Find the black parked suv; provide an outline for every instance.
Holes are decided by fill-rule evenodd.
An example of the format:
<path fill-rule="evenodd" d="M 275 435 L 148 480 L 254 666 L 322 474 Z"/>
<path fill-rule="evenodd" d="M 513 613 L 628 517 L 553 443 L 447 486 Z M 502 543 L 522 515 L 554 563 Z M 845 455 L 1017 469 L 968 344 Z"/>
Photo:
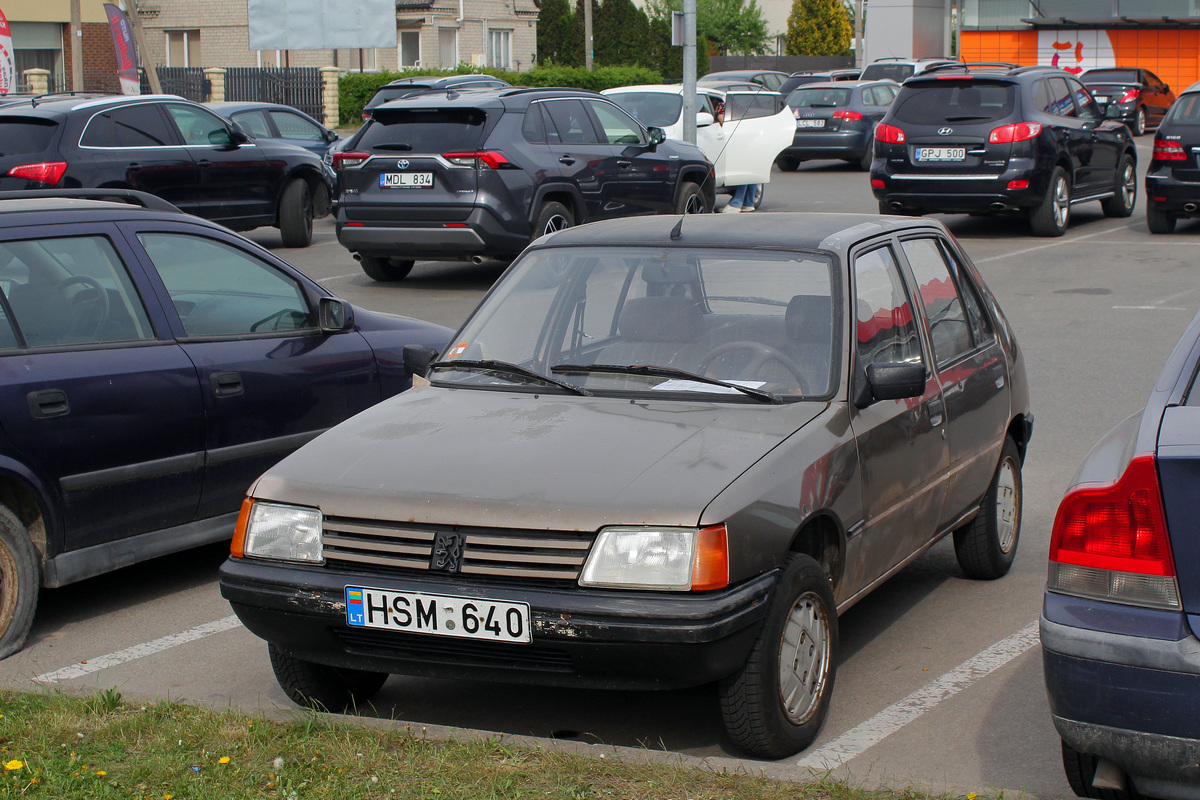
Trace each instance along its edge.
<path fill-rule="evenodd" d="M 644 127 L 605 96 L 581 90 L 510 88 L 467 92 L 431 92 L 393 101 L 375 109 L 370 120 L 335 157 L 340 189 L 336 228 L 339 241 L 356 255 L 366 273 L 375 280 L 398 280 L 406 276 L 416 260 L 474 260 L 514 258 L 534 237 L 579 223 L 642 214 L 707 212 L 715 205 L 711 164 L 696 146 L 666 140 L 662 129 Z"/>
<path fill-rule="evenodd" d="M 1027 216 L 1036 236 L 1060 236 L 1066 231 L 1072 204 L 1099 199 L 1107 217 L 1128 217 L 1133 211 L 1137 191 L 1135 146 L 1126 126 L 1105 117 L 1085 87 L 1072 75 L 1056 68 L 985 65 L 950 65 L 931 69 L 905 81 L 896 100 L 875 130 L 875 157 L 871 170 L 871 185 L 882 213 L 918 214 L 927 212 L 1020 214 Z"/>
<path fill-rule="evenodd" d="M 1177 218 L 1200 217 L 1200 81 L 1188 87 L 1171 107 L 1160 126 L 1154 140 L 1152 157 L 1145 182 L 1147 224 L 1151 233 L 1164 234 L 1173 232 Z"/>
<path fill-rule="evenodd" d="M 269 225 L 280 228 L 285 247 L 305 247 L 311 242 L 313 218 L 329 212 L 332 174 L 315 154 L 294 145 L 254 140 L 239 127 L 202 106 L 177 96 L 44 96 L 4 107 L 0 122 L 0 190 L 67 188 L 121 188 L 145 191 L 163 198 L 179 209 L 241 231 Z"/>

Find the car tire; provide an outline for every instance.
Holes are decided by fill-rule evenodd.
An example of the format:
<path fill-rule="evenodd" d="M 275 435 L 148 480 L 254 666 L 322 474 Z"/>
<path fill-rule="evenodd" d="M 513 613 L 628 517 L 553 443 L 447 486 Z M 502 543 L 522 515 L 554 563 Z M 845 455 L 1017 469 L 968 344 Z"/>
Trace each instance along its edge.
<path fill-rule="evenodd" d="M 572 211 L 560 202 L 550 201 L 542 205 L 534 225 L 532 239 L 536 239 L 549 233 L 574 226 L 575 222 Z"/>
<path fill-rule="evenodd" d="M 801 162 L 801 159 L 791 156 L 778 156 L 775 162 L 781 171 L 786 171 L 790 172 L 796 170 Z"/>
<path fill-rule="evenodd" d="M 1128 791 L 1095 788 L 1092 784 L 1098 764 L 1096 757 L 1092 755 L 1078 752 L 1062 741 L 1062 761 L 1066 778 L 1072 790 L 1078 797 L 1096 800 L 1134 800 L 1142 797 Z"/>
<path fill-rule="evenodd" d="M 823 568 L 808 555 L 794 553 L 787 559 L 772 596 L 763 625 L 742 669 L 719 682 L 722 715 L 727 733 L 738 746 L 755 757 L 776 759 L 789 756 L 808 746 L 817 736 L 828 710 L 833 690 L 837 659 L 838 623 L 830 581 Z M 794 710 L 786 707 L 783 699 L 802 689 L 808 700 L 799 702 Z M 806 658 L 802 664 L 797 656 Z"/>
<path fill-rule="evenodd" d="M 304 179 L 294 179 L 286 186 L 280 199 L 278 216 L 283 246 L 289 248 L 300 248 L 309 246 L 312 239 L 314 211 L 311 189 Z"/>
<path fill-rule="evenodd" d="M 11 510 L 4 506 L 0 506 L 0 659 L 8 657 L 22 648 L 31 627 L 37 603 L 40 584 L 40 572 L 39 557 L 25 527 Z"/>
<path fill-rule="evenodd" d="M 1030 211 L 1030 223 L 1033 233 L 1038 236 L 1049 237 L 1057 237 L 1065 234 L 1070 220 L 1070 183 L 1066 171 L 1061 167 L 1056 166 L 1051 175 L 1046 192 L 1040 203 Z"/>
<path fill-rule="evenodd" d="M 1147 126 L 1147 114 L 1144 106 L 1137 108 L 1134 121 L 1131 126 L 1131 131 L 1134 136 L 1141 136 L 1146 132 Z"/>
<path fill-rule="evenodd" d="M 380 257 L 360 256 L 360 263 L 364 273 L 374 280 L 382 282 L 397 281 L 406 277 L 411 271 L 415 262 L 411 260 L 393 259 L 386 257 Z"/>
<path fill-rule="evenodd" d="M 870 170 L 874 159 L 874 154 L 873 141 L 868 144 L 867 148 L 863 155 L 857 160 L 857 166 L 859 170 L 865 172 Z"/>
<path fill-rule="evenodd" d="M 1121 158 L 1116 174 L 1113 196 L 1102 201 L 1102 208 L 1106 217 L 1115 218 L 1125 218 L 1130 216 L 1133 212 L 1137 196 L 1137 177 L 1136 170 L 1133 160 L 1128 154 Z"/>
<path fill-rule="evenodd" d="M 983 580 L 995 580 L 1007 574 L 1014 560 L 1019 540 L 1023 498 L 1020 451 L 1012 438 L 1006 436 L 998 465 L 977 515 L 973 520 L 954 532 L 953 538 L 956 557 L 967 578 Z"/>
<path fill-rule="evenodd" d="M 706 197 L 698 184 L 688 181 L 681 186 L 675 209 L 675 213 L 680 215 L 702 213 L 708 213 L 712 210 Z"/>
<path fill-rule="evenodd" d="M 1147 226 L 1151 234 L 1169 234 L 1174 231 L 1176 223 L 1176 218 L 1168 212 L 1160 209 L 1152 202 L 1147 202 L 1146 213 Z"/>
<path fill-rule="evenodd" d="M 338 712 L 364 704 L 376 694 L 388 678 L 388 674 L 353 669 L 332 667 L 300 659 L 278 648 L 272 644 L 268 644 L 270 662 L 278 682 L 290 699 L 298 705 L 322 711 Z"/>

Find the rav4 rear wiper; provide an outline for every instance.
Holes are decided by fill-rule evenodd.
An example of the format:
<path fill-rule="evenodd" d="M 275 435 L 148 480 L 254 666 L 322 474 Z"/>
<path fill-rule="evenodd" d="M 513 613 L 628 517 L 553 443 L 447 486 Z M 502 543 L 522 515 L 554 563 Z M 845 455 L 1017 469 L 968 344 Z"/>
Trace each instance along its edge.
<path fill-rule="evenodd" d="M 393 144 L 387 143 L 374 145 L 374 149 L 379 150 L 411 151 L 413 148 L 411 144 L 397 143 Z"/>
<path fill-rule="evenodd" d="M 439 361 L 430 365 L 430 369 L 443 368 L 449 368 L 495 372 L 510 375 L 517 375 L 535 381 L 559 387 L 569 392 L 583 396 L 592 396 L 592 392 L 583 388 L 508 362 L 488 359 L 484 360 L 468 360 L 457 359 L 446 361 Z"/>
<path fill-rule="evenodd" d="M 782 403 L 782 398 L 775 394 L 764 390 L 749 387 L 676 368 L 651 365 L 625 365 L 593 364 L 587 365 L 561 364 L 550 367 L 553 373 L 585 372 L 637 374 L 687 380 L 734 389 L 756 399 L 777 404 Z"/>

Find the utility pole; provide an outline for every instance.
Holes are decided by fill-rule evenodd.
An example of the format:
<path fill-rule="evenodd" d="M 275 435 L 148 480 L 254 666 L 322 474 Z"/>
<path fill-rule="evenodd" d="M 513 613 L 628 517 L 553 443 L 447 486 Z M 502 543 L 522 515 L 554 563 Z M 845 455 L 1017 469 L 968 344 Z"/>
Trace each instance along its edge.
<path fill-rule="evenodd" d="M 592 6 L 593 0 L 583 0 L 584 9 L 585 41 L 585 67 L 588 71 L 592 71 L 593 67 L 593 19 Z"/>
<path fill-rule="evenodd" d="M 855 7 L 855 57 L 856 67 L 861 69 L 864 65 L 864 43 L 863 39 L 864 23 L 864 4 L 863 0 L 856 0 Z"/>
<path fill-rule="evenodd" d="M 71 89 L 76 92 L 83 91 L 82 40 L 82 20 L 80 0 L 70 0 L 71 26 L 71 56 L 72 60 L 71 79 Z"/>
<path fill-rule="evenodd" d="M 683 137 L 686 142 L 693 144 L 697 143 L 696 125 L 697 103 L 697 0 L 683 0 L 684 31 L 683 36 L 683 73 L 682 78 L 683 106 L 682 113 L 684 124 Z"/>

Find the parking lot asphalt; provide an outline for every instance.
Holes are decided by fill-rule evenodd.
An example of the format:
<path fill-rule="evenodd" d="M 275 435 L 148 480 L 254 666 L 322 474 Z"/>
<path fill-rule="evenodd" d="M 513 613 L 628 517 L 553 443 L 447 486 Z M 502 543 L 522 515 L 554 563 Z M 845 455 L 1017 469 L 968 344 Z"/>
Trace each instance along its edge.
<path fill-rule="evenodd" d="M 1036 634 L 1050 530 L 1058 500 L 1085 453 L 1100 435 L 1141 406 L 1170 348 L 1200 305 L 1200 223 L 1183 223 L 1172 237 L 1149 235 L 1141 196 L 1130 219 L 1107 219 L 1096 202 L 1073 207 L 1073 225 L 1061 239 L 1034 239 L 1022 220 L 994 217 L 941 216 L 975 262 L 1011 320 L 1028 361 L 1036 423 L 1024 474 L 1025 504 L 1020 550 L 1008 577 L 988 584 L 963 578 L 950 543 L 944 541 L 841 618 L 841 657 L 832 708 L 819 740 L 808 751 L 779 762 L 741 761 L 723 736 L 713 688 L 647 694 L 551 689 L 393 677 L 363 715 L 441 734 L 452 728 L 586 744 L 591 752 L 616 745 L 710 761 L 714 765 L 803 779 L 828 770 L 859 785 L 1070 798 L 1045 698 Z M 166 698 L 278 715 L 296 713 L 272 677 L 265 645 L 240 626 L 217 591 L 216 573 L 225 549 L 216 545 L 44 593 L 26 650 L 0 663 L 0 686 L 23 689 L 51 687 L 73 692 L 117 687 L 127 698 Z M 388 286 L 371 282 L 337 243 L 326 219 L 307 250 L 280 250 L 278 232 L 266 229 L 249 234 L 346 298 L 366 307 L 457 326 L 502 271 L 503 265 L 419 263 L 408 279 Z M 812 210 L 873 214 L 876 207 L 864 174 L 838 162 L 807 162 L 795 173 L 774 173 L 760 213 Z M 1141 174 L 1149 157 L 1150 135 L 1138 139 Z"/>

